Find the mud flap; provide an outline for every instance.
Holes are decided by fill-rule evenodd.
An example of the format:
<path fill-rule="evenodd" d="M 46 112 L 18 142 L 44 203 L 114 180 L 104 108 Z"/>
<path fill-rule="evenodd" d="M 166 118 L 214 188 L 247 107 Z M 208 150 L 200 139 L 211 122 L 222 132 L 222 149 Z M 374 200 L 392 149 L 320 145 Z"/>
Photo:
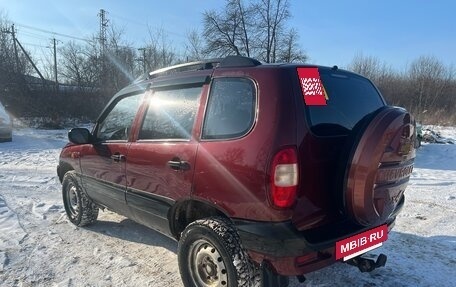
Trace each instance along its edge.
<path fill-rule="evenodd" d="M 270 266 L 270 264 L 265 261 L 264 261 L 260 264 L 261 280 L 261 287 L 287 287 L 289 284 L 289 277 L 280 275 L 275 273 Z"/>

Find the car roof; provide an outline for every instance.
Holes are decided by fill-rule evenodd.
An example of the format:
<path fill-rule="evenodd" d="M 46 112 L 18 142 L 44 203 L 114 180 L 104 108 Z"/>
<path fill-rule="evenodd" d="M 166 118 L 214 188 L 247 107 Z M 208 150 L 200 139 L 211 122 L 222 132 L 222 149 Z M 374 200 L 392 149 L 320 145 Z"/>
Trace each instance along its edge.
<path fill-rule="evenodd" d="M 210 77 L 215 70 L 222 69 L 264 69 L 279 68 L 283 69 L 310 68 L 318 68 L 319 70 L 334 71 L 360 76 L 358 74 L 342 69 L 337 66 L 332 67 L 303 63 L 263 63 L 251 58 L 240 56 L 229 56 L 222 58 L 210 59 L 176 65 L 156 70 L 145 74 L 139 77 L 129 85 L 118 92 L 113 98 L 114 99 L 120 96 L 144 91 L 150 88 L 158 88 L 168 86 L 175 86 L 200 83 L 205 83 L 210 81 Z"/>

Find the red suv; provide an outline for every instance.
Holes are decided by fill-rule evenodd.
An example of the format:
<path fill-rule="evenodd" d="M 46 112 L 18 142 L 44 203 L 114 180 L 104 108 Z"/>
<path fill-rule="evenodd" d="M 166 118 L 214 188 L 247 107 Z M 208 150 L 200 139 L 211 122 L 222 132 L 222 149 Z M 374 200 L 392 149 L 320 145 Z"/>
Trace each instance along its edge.
<path fill-rule="evenodd" d="M 79 226 L 90 224 L 96 220 L 99 208 L 112 210 L 178 240 L 178 262 L 184 286 L 250 286 L 260 283 L 272 286 L 287 285 L 287 276 L 296 275 L 303 281 L 303 274 L 325 267 L 337 261 L 344 261 L 357 266 L 363 271 L 369 271 L 385 264 L 386 258 L 383 254 L 375 261 L 361 256 L 365 252 L 382 244 L 404 203 L 404 193 L 414 163 L 414 120 L 408 112 L 401 108 L 387 106 L 379 91 L 367 78 L 334 67 L 294 64 L 262 64 L 254 59 L 237 56 L 231 56 L 221 59 L 184 64 L 152 72 L 117 93 L 101 114 L 92 131 L 78 127 L 69 132 L 69 143 L 62 150 L 57 171 L 62 184 L 64 206 L 71 222 Z"/>

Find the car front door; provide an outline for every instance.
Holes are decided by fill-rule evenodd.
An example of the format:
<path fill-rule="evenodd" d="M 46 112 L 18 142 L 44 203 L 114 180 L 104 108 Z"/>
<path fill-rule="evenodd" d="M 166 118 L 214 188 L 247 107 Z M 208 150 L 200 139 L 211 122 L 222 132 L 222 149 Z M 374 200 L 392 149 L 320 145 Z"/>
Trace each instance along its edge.
<path fill-rule="evenodd" d="M 136 221 L 165 233 L 169 233 L 169 225 L 167 216 L 169 209 L 177 199 L 189 197 L 191 192 L 195 159 L 198 145 L 198 141 L 192 136 L 195 124 L 194 124 L 202 92 L 202 86 L 194 86 L 184 87 L 180 86 L 176 88 L 169 88 L 165 90 L 155 90 L 146 101 L 148 105 L 141 127 L 137 130 L 137 140 L 131 144 L 128 152 L 127 169 L 127 192 L 126 196 L 128 204 L 132 209 Z"/>
<path fill-rule="evenodd" d="M 129 144 L 129 137 L 132 127 L 133 122 L 137 114 L 138 109 L 142 101 L 143 93 L 120 98 L 112 102 L 100 118 L 95 127 L 93 135 L 94 137 L 94 143 L 90 145 L 85 145 L 81 153 L 81 158 L 82 182 L 89 196 L 96 202 L 121 214 L 128 215 L 125 198 L 126 182 L 125 174 L 126 164 L 126 160 Z"/>

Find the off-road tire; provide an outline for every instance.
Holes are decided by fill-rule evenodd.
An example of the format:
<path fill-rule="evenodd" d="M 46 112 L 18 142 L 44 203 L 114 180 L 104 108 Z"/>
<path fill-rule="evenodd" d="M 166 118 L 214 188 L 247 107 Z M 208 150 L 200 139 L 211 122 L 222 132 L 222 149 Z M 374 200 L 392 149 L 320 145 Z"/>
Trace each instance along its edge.
<path fill-rule="evenodd" d="M 62 186 L 62 193 L 65 210 L 70 221 L 77 226 L 84 226 L 89 225 L 95 222 L 98 216 L 99 210 L 98 206 L 89 198 L 83 189 L 80 185 L 75 172 L 74 171 L 70 171 L 65 174 L 63 179 Z"/>
<path fill-rule="evenodd" d="M 238 287 L 247 287 L 254 286 L 254 282 L 255 272 L 253 264 L 250 260 L 248 255 L 241 245 L 240 238 L 232 223 L 227 219 L 219 217 L 206 218 L 208 219 L 197 220 L 188 225 L 182 233 L 178 246 L 178 260 L 180 272 L 184 286 L 189 287 L 217 286 Z"/>

